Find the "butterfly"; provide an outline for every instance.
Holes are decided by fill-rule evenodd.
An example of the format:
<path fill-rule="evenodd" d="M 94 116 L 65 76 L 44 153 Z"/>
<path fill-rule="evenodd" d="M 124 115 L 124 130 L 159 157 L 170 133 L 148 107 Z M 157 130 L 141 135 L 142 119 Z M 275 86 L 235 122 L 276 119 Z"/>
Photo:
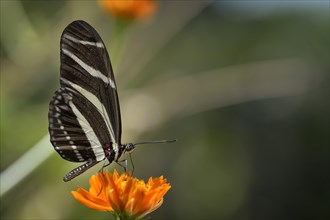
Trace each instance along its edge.
<path fill-rule="evenodd" d="M 99 35 L 94 28 L 84 21 L 78 20 L 69 24 L 64 30 L 61 37 L 60 48 L 60 87 L 54 94 L 50 102 L 48 115 L 50 140 L 54 148 L 63 159 L 73 162 L 84 162 L 84 163 L 66 174 L 63 179 L 66 182 L 71 180 L 95 165 L 102 161 L 108 160 L 108 165 L 113 162 L 119 162 L 120 157 L 125 153 L 131 153 L 137 144 L 158 143 L 165 143 L 174 142 L 175 140 L 170 141 L 166 140 L 121 144 L 121 137 L 122 130 L 120 108 L 116 84 L 110 59 L 104 43 Z"/>

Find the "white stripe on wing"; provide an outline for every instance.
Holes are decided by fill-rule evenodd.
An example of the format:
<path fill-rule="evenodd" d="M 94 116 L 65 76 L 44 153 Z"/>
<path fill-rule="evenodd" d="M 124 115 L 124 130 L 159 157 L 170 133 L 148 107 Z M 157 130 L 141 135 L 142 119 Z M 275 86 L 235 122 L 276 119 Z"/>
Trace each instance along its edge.
<path fill-rule="evenodd" d="M 62 49 L 63 53 L 71 58 L 77 63 L 91 75 L 94 77 L 101 79 L 104 82 L 108 84 L 114 89 L 116 89 L 115 84 L 113 80 L 109 78 L 104 75 L 99 71 L 88 65 L 81 60 L 75 55 L 68 50 L 63 48 Z"/>
<path fill-rule="evenodd" d="M 73 103 L 72 101 L 69 101 L 69 104 L 73 112 L 76 116 L 79 123 L 81 127 L 85 133 L 88 140 L 91 146 L 93 151 L 96 158 L 96 161 L 100 161 L 105 159 L 105 156 L 103 148 L 101 144 L 97 138 L 93 130 L 90 129 L 91 127 L 87 120 L 77 108 Z"/>
<path fill-rule="evenodd" d="M 93 42 L 80 40 L 73 37 L 67 34 L 64 34 L 63 37 L 73 42 L 78 43 L 85 45 L 89 45 L 94 46 L 101 48 L 104 48 L 104 46 L 102 42 Z"/>
<path fill-rule="evenodd" d="M 102 115 L 103 119 L 105 122 L 107 126 L 108 130 L 110 134 L 112 143 L 116 143 L 115 134 L 114 136 L 114 131 L 111 125 L 111 122 L 107 113 L 106 110 L 105 106 L 101 102 L 95 95 L 82 87 L 64 78 L 61 78 L 62 81 L 68 85 L 70 85 L 74 90 L 78 92 L 84 97 L 97 108 L 98 112 Z M 114 152 L 118 152 L 118 150 Z"/>

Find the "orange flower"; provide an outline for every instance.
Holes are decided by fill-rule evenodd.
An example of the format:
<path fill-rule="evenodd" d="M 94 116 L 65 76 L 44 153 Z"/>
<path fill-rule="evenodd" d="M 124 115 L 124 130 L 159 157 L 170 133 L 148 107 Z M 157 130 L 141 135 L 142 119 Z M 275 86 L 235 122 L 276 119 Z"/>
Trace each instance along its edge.
<path fill-rule="evenodd" d="M 71 191 L 72 194 L 76 200 L 88 207 L 100 211 L 112 211 L 118 218 L 129 217 L 130 219 L 141 218 L 160 207 L 163 201 L 163 197 L 171 187 L 162 176 L 154 179 L 150 177 L 147 183 L 142 180 L 137 179 L 126 173 L 119 175 L 116 169 L 112 175 L 107 170 L 105 173 L 101 172 L 91 177 L 89 181 L 90 183 L 90 187 L 89 191 L 78 187 L 77 191 Z"/>
<path fill-rule="evenodd" d="M 156 9 L 156 4 L 155 0 L 99 0 L 99 2 L 101 6 L 105 11 L 110 13 L 115 16 L 118 17 L 128 20 L 133 20 L 146 18 L 150 16 Z"/>

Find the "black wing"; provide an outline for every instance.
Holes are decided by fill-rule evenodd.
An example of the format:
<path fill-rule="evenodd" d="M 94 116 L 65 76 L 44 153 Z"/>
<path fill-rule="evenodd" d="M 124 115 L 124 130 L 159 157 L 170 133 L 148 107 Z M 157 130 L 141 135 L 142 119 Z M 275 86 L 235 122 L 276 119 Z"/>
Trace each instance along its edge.
<path fill-rule="evenodd" d="M 52 143 L 55 149 L 64 159 L 75 162 L 90 161 L 100 161 L 106 158 L 104 150 L 105 146 L 111 146 L 113 157 L 117 157 L 119 153 L 118 148 L 121 144 L 121 124 L 120 111 L 116 86 L 112 68 L 106 48 L 102 40 L 98 34 L 90 25 L 83 21 L 74 21 L 65 28 L 61 37 L 61 68 L 60 89 L 56 91 L 50 103 L 49 116 L 49 130 Z"/>

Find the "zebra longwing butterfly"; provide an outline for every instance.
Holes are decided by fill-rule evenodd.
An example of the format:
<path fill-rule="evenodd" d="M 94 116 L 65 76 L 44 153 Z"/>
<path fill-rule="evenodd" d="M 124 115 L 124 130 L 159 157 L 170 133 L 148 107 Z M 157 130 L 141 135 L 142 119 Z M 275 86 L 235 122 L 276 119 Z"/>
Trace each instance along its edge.
<path fill-rule="evenodd" d="M 73 22 L 66 27 L 61 36 L 60 49 L 60 87 L 54 94 L 49 106 L 49 126 L 50 140 L 54 148 L 63 159 L 73 162 L 86 162 L 65 175 L 63 181 L 69 181 L 101 161 L 107 159 L 110 163 L 114 161 L 117 162 L 121 155 L 126 152 L 130 153 L 134 149 L 136 144 L 155 143 L 167 143 L 173 141 L 158 141 L 122 144 L 121 141 L 121 116 L 116 84 L 110 60 L 104 43 L 94 28 L 84 21 L 79 20 Z"/>

